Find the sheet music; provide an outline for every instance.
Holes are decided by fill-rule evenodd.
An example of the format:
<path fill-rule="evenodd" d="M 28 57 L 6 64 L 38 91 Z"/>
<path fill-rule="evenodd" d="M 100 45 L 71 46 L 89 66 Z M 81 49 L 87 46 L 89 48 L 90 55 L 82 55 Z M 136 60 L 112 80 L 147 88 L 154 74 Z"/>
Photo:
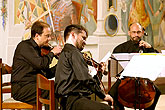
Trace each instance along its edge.
<path fill-rule="evenodd" d="M 124 70 L 121 74 L 121 78 L 123 76 L 138 77 L 145 78 L 149 78 L 149 79 L 154 81 L 159 75 L 161 72 L 165 67 L 165 56 L 160 54 L 144 54 L 137 56 L 138 55 L 133 56 L 129 63 L 127 65 Z"/>
<path fill-rule="evenodd" d="M 165 54 L 165 50 L 161 50 L 161 52 L 164 56 Z"/>

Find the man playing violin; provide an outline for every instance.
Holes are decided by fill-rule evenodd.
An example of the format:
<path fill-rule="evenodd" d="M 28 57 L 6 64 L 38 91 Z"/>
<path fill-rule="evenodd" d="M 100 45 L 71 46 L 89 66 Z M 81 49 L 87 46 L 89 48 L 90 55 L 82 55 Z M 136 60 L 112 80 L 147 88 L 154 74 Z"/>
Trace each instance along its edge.
<path fill-rule="evenodd" d="M 88 66 L 81 52 L 86 44 L 86 40 L 88 36 L 88 32 L 87 31 L 83 26 L 79 25 L 70 25 L 68 26 L 67 26 L 64 32 L 64 38 L 65 42 L 66 42 L 62 51 L 59 57 L 59 59 L 57 65 L 55 77 L 55 93 L 58 98 L 63 110 L 111 110 L 112 108 L 108 105 L 95 101 L 91 100 L 90 97 L 91 94 L 94 93 L 99 97 L 104 100 L 113 103 L 113 100 L 111 96 L 107 94 L 103 93 L 100 87 L 97 83 L 95 79 L 89 74 L 89 71 Z"/>
<path fill-rule="evenodd" d="M 144 34 L 144 30 L 142 26 L 140 25 L 142 24 L 136 23 L 132 23 L 129 27 L 128 35 L 130 36 L 130 40 L 118 45 L 118 46 L 114 48 L 113 53 L 143 53 L 141 52 L 146 53 L 157 53 L 158 51 L 153 48 L 150 44 L 142 40 L 141 40 L 145 33 Z M 113 86 L 112 85 L 110 92 L 109 90 L 109 94 L 113 97 L 114 101 L 114 106 L 115 110 L 124 110 L 124 106 L 118 101 L 118 88 L 121 82 L 120 78 L 119 80 L 118 78 L 117 80 Z M 144 110 L 154 110 L 158 100 L 161 93 L 158 88 L 154 85 L 156 93 L 153 104 L 149 107 Z M 129 90 L 128 91 L 129 93 Z"/>
<path fill-rule="evenodd" d="M 45 45 L 48 45 L 48 43 L 51 39 L 50 34 L 51 36 L 51 30 L 49 24 L 45 23 L 46 22 L 37 21 L 32 25 L 31 32 L 31 38 L 20 42 L 17 46 L 15 51 L 13 60 L 12 69 L 11 81 L 12 87 L 12 95 L 14 99 L 19 101 L 24 102 L 31 104 L 36 104 L 36 80 L 37 74 L 41 74 L 47 77 L 47 78 L 51 78 L 54 77 L 56 68 L 56 66 L 49 68 L 49 64 L 51 64 L 51 62 L 54 56 L 60 53 L 62 49 L 60 46 L 54 47 L 47 55 L 41 56 L 41 47 Z M 43 91 L 43 97 L 48 97 L 48 93 L 47 91 Z"/>

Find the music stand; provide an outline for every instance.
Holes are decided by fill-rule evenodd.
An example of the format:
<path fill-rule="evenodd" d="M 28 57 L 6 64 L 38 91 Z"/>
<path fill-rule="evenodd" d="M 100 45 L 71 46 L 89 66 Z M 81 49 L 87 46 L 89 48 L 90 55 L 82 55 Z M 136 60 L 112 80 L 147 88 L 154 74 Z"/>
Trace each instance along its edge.
<path fill-rule="evenodd" d="M 110 90 L 111 86 L 111 80 L 113 80 L 114 83 L 116 79 L 114 78 L 113 77 L 117 77 L 119 74 L 120 76 L 120 74 L 123 70 L 134 55 L 138 55 L 140 53 L 116 53 L 112 54 L 108 63 L 108 72 L 109 70 L 108 79 L 108 90 Z M 112 78 L 114 79 L 110 79 Z"/>
<path fill-rule="evenodd" d="M 116 54 L 112 54 L 110 58 L 111 58 L 110 69 L 111 73 L 113 73 L 113 75 L 116 75 L 122 71 L 126 66 L 131 59 L 135 54 L 127 53 L 114 53 Z"/>

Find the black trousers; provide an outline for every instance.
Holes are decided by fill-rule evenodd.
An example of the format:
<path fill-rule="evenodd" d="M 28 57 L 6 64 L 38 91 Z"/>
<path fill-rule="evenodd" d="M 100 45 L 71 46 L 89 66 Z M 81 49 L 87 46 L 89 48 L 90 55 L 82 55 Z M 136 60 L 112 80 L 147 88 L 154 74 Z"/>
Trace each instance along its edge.
<path fill-rule="evenodd" d="M 112 108 L 108 105 L 92 100 L 88 97 L 84 96 L 80 96 L 76 95 L 78 96 L 71 96 L 73 95 L 66 97 L 65 98 L 61 98 L 60 105 L 61 103 L 62 109 L 63 110 L 112 110 Z"/>
<path fill-rule="evenodd" d="M 114 101 L 114 109 L 117 110 L 124 110 L 124 106 L 118 101 L 118 88 L 121 82 L 121 81 L 119 78 L 113 85 L 108 93 L 113 97 Z M 155 110 L 156 105 L 161 94 L 161 93 L 157 86 L 155 85 L 154 85 L 156 93 L 153 104 L 149 107 L 144 109 L 145 110 Z M 129 93 L 129 90 L 128 91 Z"/>
<path fill-rule="evenodd" d="M 35 94 L 37 93 L 36 89 L 36 85 L 35 83 L 25 84 L 27 85 L 22 84 L 14 83 L 16 84 L 12 84 L 12 97 L 16 100 L 30 104 L 36 104 L 37 95 Z M 42 91 L 42 96 L 43 98 L 47 98 L 48 100 L 49 96 L 49 92 L 47 91 Z M 56 97 L 55 100 L 55 110 L 58 110 L 58 103 Z M 47 105 L 45 105 L 45 109 L 48 110 L 49 110 L 49 106 Z"/>

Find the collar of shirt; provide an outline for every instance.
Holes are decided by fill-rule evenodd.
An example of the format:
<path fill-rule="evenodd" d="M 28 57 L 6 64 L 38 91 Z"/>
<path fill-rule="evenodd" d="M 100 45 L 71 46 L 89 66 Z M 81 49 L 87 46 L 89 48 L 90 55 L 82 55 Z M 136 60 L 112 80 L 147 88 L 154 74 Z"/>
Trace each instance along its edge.
<path fill-rule="evenodd" d="M 33 40 L 35 39 L 30 38 L 30 41 L 34 47 L 38 47 L 39 48 L 38 44 Z"/>
<path fill-rule="evenodd" d="M 41 49 L 38 45 L 34 40 L 34 39 L 31 38 L 29 39 L 33 47 L 37 49 L 40 55 L 41 55 Z"/>

